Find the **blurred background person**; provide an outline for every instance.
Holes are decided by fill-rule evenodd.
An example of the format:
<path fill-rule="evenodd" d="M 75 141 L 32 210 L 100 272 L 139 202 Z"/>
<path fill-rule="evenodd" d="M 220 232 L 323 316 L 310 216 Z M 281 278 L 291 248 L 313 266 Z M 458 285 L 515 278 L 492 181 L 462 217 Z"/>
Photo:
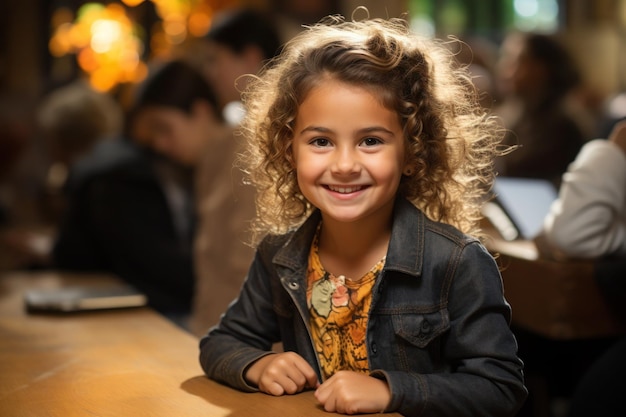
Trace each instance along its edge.
<path fill-rule="evenodd" d="M 90 151 L 98 142 L 119 134 L 122 130 L 123 114 L 121 106 L 108 94 L 95 91 L 81 79 L 55 89 L 43 97 L 36 109 L 34 124 L 36 134 L 40 144 L 39 155 L 30 154 L 28 162 L 42 167 L 35 202 L 38 214 L 29 227 L 21 227 L 5 232 L 4 240 L 17 261 L 17 266 L 24 268 L 44 267 L 48 266 L 52 240 L 58 223 L 63 215 L 67 205 L 66 184 L 70 168 Z"/>
<path fill-rule="evenodd" d="M 590 137 L 590 116 L 576 100 L 575 93 L 582 85 L 582 77 L 573 59 L 566 48 L 552 36 L 535 33 L 511 32 L 505 38 L 501 46 L 500 57 L 497 64 L 497 83 L 502 102 L 494 109 L 508 131 L 504 143 L 508 145 L 519 145 L 516 150 L 500 158 L 497 162 L 497 169 L 500 175 L 505 176 L 547 179 L 556 185 L 560 182 L 560 177 L 586 140 Z"/>
<path fill-rule="evenodd" d="M 253 249 L 246 244 L 249 240 L 247 234 L 249 222 L 254 215 L 254 194 L 251 187 L 244 185 L 241 171 L 234 166 L 239 145 L 237 136 L 233 136 L 233 129 L 223 121 L 216 96 L 203 74 L 183 60 L 173 60 L 153 69 L 153 73 L 140 90 L 132 115 L 133 136 L 138 142 L 164 157 L 193 171 L 193 203 L 197 213 L 197 225 L 194 231 L 193 256 L 195 282 L 190 325 L 190 330 L 197 335 L 204 334 L 210 325 L 217 321 L 229 302 L 237 295 L 253 256 Z"/>
<path fill-rule="evenodd" d="M 562 176 L 588 139 L 592 138 L 597 126 L 596 114 L 588 106 L 586 86 L 576 63 L 566 47 L 555 36 L 537 33 L 515 31 L 507 34 L 500 48 L 500 54 L 496 67 L 496 78 L 499 102 L 494 109 L 506 129 L 505 144 L 518 147 L 511 152 L 496 159 L 496 169 L 501 176 L 531 178 L 549 180 L 556 188 L 560 185 Z M 558 415 L 564 399 L 570 398 L 577 383 L 593 361 L 615 342 L 614 337 L 578 340 L 551 340 L 513 324 L 513 329 L 519 343 L 519 354 L 525 363 L 525 374 L 529 389 L 529 398 L 518 413 L 518 417 Z"/>
<path fill-rule="evenodd" d="M 616 124 L 608 139 L 596 139 L 586 143 L 563 176 L 558 198 L 553 204 L 545 220 L 542 232 L 538 239 L 538 245 L 544 257 L 562 259 L 597 259 L 609 256 L 626 258 L 626 122 L 622 121 Z"/>
<path fill-rule="evenodd" d="M 545 219 L 542 232 L 534 239 L 542 259 L 579 260 L 584 259 L 594 261 L 594 278 L 608 308 L 623 320 L 626 315 L 626 286 L 623 281 L 626 265 L 626 122 L 620 122 L 615 126 L 608 139 L 595 139 L 586 143 L 562 176 L 558 197 L 553 203 Z M 560 341 L 550 340 L 514 327 L 518 339 L 520 356 L 525 360 L 525 373 L 530 382 L 539 375 L 543 378 L 549 398 L 572 398 L 571 415 L 582 415 L 576 408 L 581 406 L 585 410 L 594 410 L 593 415 L 601 415 L 600 411 L 609 411 L 596 400 L 599 387 L 606 386 L 605 398 L 614 404 L 605 406 L 615 407 L 615 399 L 610 398 L 616 379 L 605 359 L 594 365 L 595 361 L 614 345 L 618 339 L 612 336 L 598 338 Z M 520 413 L 520 417 L 533 415 L 532 404 L 539 401 L 531 385 L 529 398 Z M 602 372 L 609 375 L 610 387 L 601 376 Z M 618 358 L 617 353 L 612 353 L 607 358 Z M 615 366 L 625 366 L 616 361 Z"/>
<path fill-rule="evenodd" d="M 542 258 L 565 260 L 589 259 L 594 261 L 594 277 L 609 309 L 626 324 L 626 284 L 623 279 L 626 272 L 626 120 L 616 124 L 607 139 L 597 139 L 587 142 L 564 174 L 557 199 L 552 205 L 544 223 L 543 230 L 535 240 Z M 574 343 L 552 343 L 528 335 L 520 341 L 520 350 L 527 352 L 528 373 L 544 372 L 549 375 L 548 381 L 554 383 L 563 382 L 563 368 L 574 368 L 580 370 L 570 382 L 574 387 L 573 392 L 567 392 L 571 399 L 568 416 L 623 416 L 626 409 L 623 404 L 622 394 L 626 389 L 622 373 L 625 368 L 626 338 L 618 343 L 616 338 L 585 340 Z"/>
<path fill-rule="evenodd" d="M 241 120 L 243 113 L 241 105 L 241 93 L 245 88 L 249 79 L 249 75 L 257 74 L 280 50 L 282 43 L 281 36 L 277 29 L 276 24 L 269 15 L 254 9 L 243 8 L 224 11 L 216 15 L 209 31 L 204 38 L 202 60 L 202 69 L 217 94 L 220 108 L 223 112 L 227 122 L 232 125 L 236 125 Z"/>
<path fill-rule="evenodd" d="M 44 98 L 39 108 L 37 116 L 37 125 L 44 143 L 49 161 L 45 181 L 48 198 L 48 212 L 54 222 L 59 221 L 58 216 L 63 212 L 65 203 L 62 191 L 67 181 L 70 167 L 80 159 L 90 152 L 99 141 L 109 139 L 120 135 L 123 128 L 124 116 L 122 106 L 112 97 L 106 93 L 96 91 L 83 80 L 76 80 L 68 85 L 55 89 Z"/>
<path fill-rule="evenodd" d="M 213 25 L 202 41 L 205 53 L 200 55 L 204 59 L 199 63 L 196 56 L 195 61 L 217 95 L 219 108 L 227 125 L 232 127 L 234 131 L 223 139 L 210 142 L 196 173 L 196 203 L 199 221 L 194 247 L 195 253 L 196 286 L 191 323 L 191 331 L 198 336 L 205 334 L 209 327 L 217 323 L 230 302 L 236 298 L 251 263 L 254 251 L 250 245 L 249 226 L 255 214 L 254 189 L 249 185 L 244 184 L 241 170 L 236 166 L 237 154 L 241 151 L 242 139 L 235 131 L 243 114 L 241 94 L 250 78 L 262 70 L 281 49 L 281 36 L 273 19 L 261 11 L 245 8 L 225 11 L 216 16 Z"/>
<path fill-rule="evenodd" d="M 134 116 L 145 103 L 146 98 L 140 93 L 135 101 L 132 113 L 128 116 L 124 135 L 98 142 L 83 156 L 72 163 L 65 188 L 67 193 L 68 203 L 53 245 L 51 266 L 59 270 L 102 272 L 115 274 L 147 295 L 149 305 L 185 328 L 190 313 L 194 281 L 192 255 L 193 231 L 195 219 L 191 194 L 192 178 L 189 170 L 138 144 L 128 133 L 134 131 Z"/>

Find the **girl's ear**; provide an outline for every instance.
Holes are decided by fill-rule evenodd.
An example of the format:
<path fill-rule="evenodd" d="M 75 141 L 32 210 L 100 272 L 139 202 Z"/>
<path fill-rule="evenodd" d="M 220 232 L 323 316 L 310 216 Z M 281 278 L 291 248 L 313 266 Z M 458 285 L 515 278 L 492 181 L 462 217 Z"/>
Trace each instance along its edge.
<path fill-rule="evenodd" d="M 414 171 L 414 169 L 411 163 L 410 162 L 406 162 L 402 171 L 403 175 L 409 177 L 413 175 Z"/>

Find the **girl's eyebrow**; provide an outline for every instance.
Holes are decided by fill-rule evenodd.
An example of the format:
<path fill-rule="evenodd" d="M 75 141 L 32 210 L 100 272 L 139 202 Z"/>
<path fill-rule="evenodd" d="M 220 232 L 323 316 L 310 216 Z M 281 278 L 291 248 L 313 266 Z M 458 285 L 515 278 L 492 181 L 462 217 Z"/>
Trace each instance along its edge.
<path fill-rule="evenodd" d="M 359 130 L 358 132 L 362 134 L 365 133 L 380 133 L 378 132 L 386 133 L 392 135 L 394 135 L 392 131 L 382 126 L 372 126 L 370 127 L 364 128 Z"/>
<path fill-rule="evenodd" d="M 331 133 L 332 131 L 333 130 L 324 127 L 318 126 L 308 126 L 306 127 L 300 131 L 300 135 L 301 134 L 308 132 L 314 132 L 327 133 Z"/>
<path fill-rule="evenodd" d="M 388 134 L 393 135 L 392 131 L 382 126 L 372 126 L 370 127 L 366 127 L 358 130 L 357 132 L 358 134 L 379 133 L 384 133 Z M 333 133 L 332 129 L 320 126 L 308 126 L 300 131 L 300 135 L 307 132 L 328 133 Z"/>

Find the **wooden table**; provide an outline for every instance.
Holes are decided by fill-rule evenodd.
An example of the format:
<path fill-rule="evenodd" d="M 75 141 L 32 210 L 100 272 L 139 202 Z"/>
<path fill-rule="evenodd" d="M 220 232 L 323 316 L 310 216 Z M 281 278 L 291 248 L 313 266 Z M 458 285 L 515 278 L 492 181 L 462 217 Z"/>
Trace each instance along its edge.
<path fill-rule="evenodd" d="M 16 417 L 45 416 L 71 417 L 75 416 L 150 417 L 154 416 L 201 417 L 330 416 L 317 403 L 311 391 L 289 396 L 275 397 L 259 393 L 242 393 L 209 380 L 203 374 L 198 361 L 198 340 L 149 308 L 137 308 L 62 315 L 27 314 L 23 307 L 23 293 L 28 288 L 54 288 L 66 285 L 90 283 L 95 286 L 110 283 L 114 278 L 78 276 L 47 272 L 43 273 L 13 273 L 0 276 L 0 415 Z"/>

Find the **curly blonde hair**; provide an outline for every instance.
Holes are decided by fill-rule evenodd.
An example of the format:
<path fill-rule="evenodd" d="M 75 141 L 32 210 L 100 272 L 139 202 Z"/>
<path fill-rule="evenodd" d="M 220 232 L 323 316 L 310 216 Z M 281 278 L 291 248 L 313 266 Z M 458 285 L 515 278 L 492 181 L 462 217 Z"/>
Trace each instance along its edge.
<path fill-rule="evenodd" d="M 312 88 L 329 77 L 338 81 L 367 88 L 379 97 L 383 105 L 397 113 L 406 138 L 407 162 L 412 168 L 412 175 L 403 176 L 398 192 L 422 210 L 429 218 L 450 224 L 468 234 L 478 234 L 481 206 L 494 178 L 493 163 L 502 136 L 497 123 L 478 103 L 478 95 L 466 70 L 455 64 L 454 57 L 441 41 L 422 37 L 412 33 L 403 19 L 348 21 L 339 16 L 332 16 L 310 27 L 286 44 L 282 52 L 250 85 L 243 95 L 246 108 L 246 116 L 241 126 L 248 145 L 240 158 L 249 179 L 257 188 L 257 217 L 253 227 L 255 243 L 264 235 L 285 233 L 301 224 L 314 208 L 300 191 L 292 158 L 293 129 L 299 106 Z"/>

